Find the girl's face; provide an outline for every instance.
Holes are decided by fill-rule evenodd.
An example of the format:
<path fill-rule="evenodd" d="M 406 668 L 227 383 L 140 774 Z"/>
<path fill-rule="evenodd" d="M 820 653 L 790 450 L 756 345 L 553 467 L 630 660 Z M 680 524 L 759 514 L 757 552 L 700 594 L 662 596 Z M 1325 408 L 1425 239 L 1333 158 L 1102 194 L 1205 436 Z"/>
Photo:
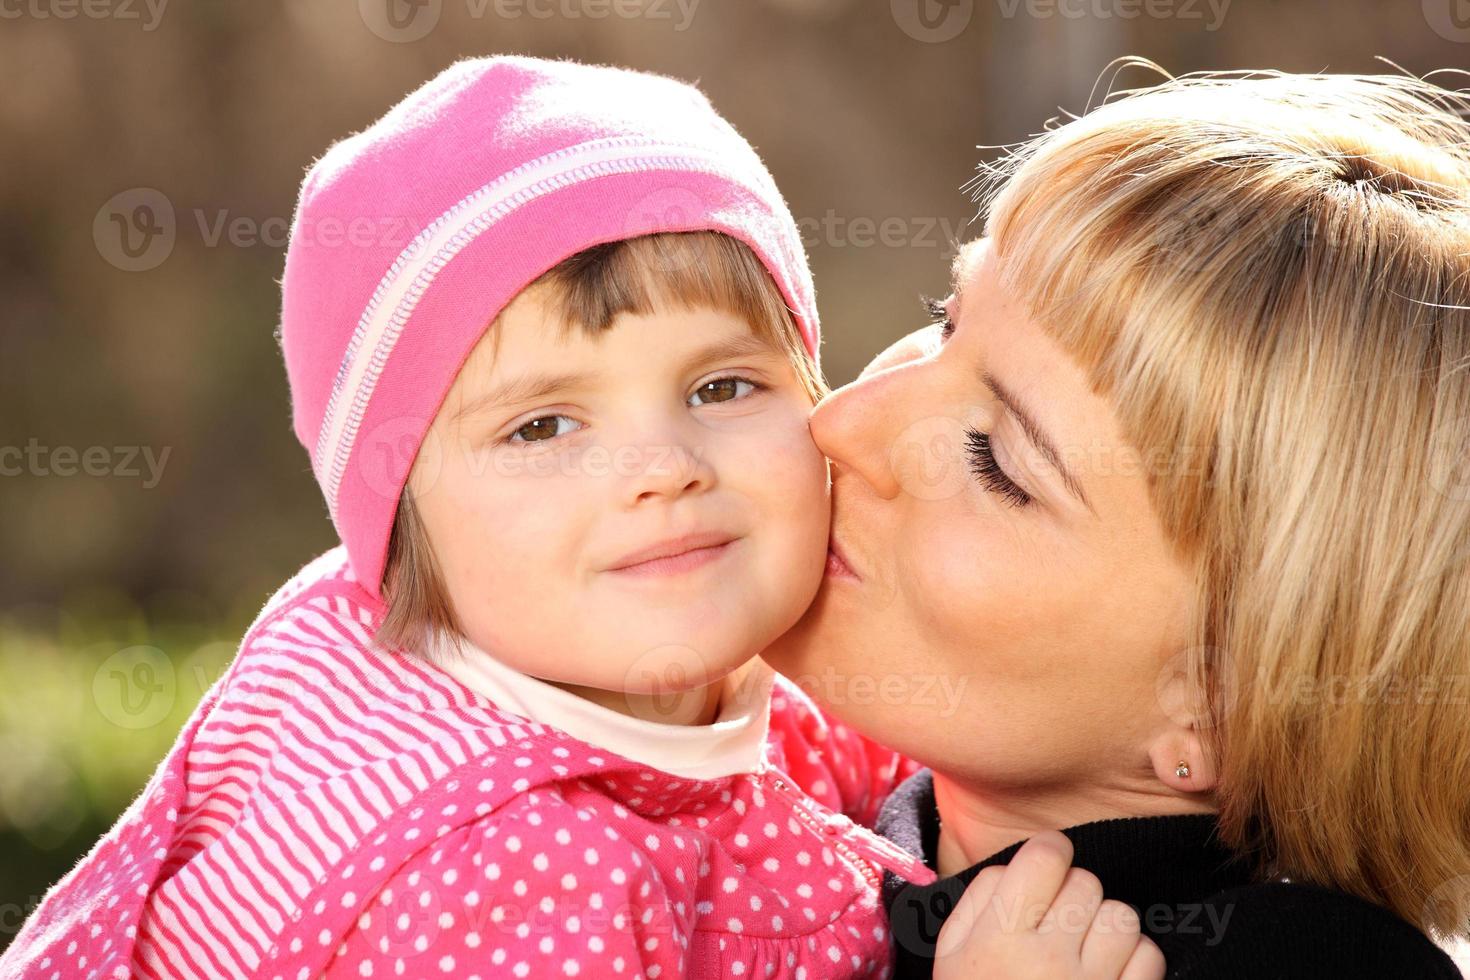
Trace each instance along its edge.
<path fill-rule="evenodd" d="M 1119 431 L 1109 404 L 1092 392 L 1080 367 L 999 287 L 987 241 L 969 245 L 956 264 L 956 293 L 945 304 L 953 334 L 937 325 L 917 331 L 880 354 L 856 381 L 829 396 L 814 409 L 810 429 L 833 467 L 832 545 L 852 571 L 833 565 L 809 613 L 764 657 L 860 730 L 945 773 L 978 785 L 1024 787 L 1080 784 L 1131 772 L 1144 784 L 1152 780 L 1146 748 L 1170 723 L 1156 686 L 1172 657 L 1183 652 L 1192 605 L 1191 575 L 1174 557 L 1151 507 L 1144 468 Z"/>
<path fill-rule="evenodd" d="M 532 287 L 513 300 L 467 359 L 436 417 L 409 480 L 459 621 L 473 643 L 521 672 L 563 685 L 637 694 L 661 694 L 713 683 L 744 663 L 795 623 L 821 583 L 829 524 L 828 469 L 807 428 L 811 403 L 787 358 L 734 315 L 710 309 L 672 309 L 645 316 L 623 314 L 597 338 L 562 326 L 544 303 L 544 290 Z M 675 558 L 639 562 L 651 551 Z"/>

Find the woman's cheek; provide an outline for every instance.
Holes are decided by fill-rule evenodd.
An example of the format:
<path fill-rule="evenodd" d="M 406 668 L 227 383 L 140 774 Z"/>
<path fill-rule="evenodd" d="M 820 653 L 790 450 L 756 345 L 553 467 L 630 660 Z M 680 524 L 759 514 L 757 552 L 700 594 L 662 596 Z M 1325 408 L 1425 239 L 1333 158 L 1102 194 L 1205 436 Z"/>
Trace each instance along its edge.
<path fill-rule="evenodd" d="M 926 647 L 939 652 L 945 667 L 962 672 L 1027 673 L 1035 668 L 1034 657 L 1021 655 L 1037 639 L 1038 623 L 1046 623 L 1046 608 L 1056 584 L 1038 580 L 1033 573 L 1039 559 L 1034 549 L 1026 549 L 1011 530 L 996 525 L 993 521 L 976 520 L 967 514 L 929 524 L 903 544 L 906 560 L 897 570 L 909 607 L 921 611 L 918 625 L 926 632 Z"/>

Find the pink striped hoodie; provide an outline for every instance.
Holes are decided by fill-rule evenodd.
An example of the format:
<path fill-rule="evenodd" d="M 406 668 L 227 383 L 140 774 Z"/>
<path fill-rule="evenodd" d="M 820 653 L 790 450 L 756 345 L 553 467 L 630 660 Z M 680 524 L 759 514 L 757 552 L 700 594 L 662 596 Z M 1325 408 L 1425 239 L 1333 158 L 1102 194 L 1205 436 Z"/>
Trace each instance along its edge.
<path fill-rule="evenodd" d="M 927 884 L 934 874 L 865 828 L 892 787 L 918 766 L 829 719 L 791 681 L 776 677 L 763 762 L 753 772 L 706 780 L 678 779 L 503 710 L 431 664 L 370 642 L 385 606 L 358 582 L 340 545 L 311 562 L 271 598 L 248 631 L 228 672 L 211 687 L 138 797 L 87 856 L 49 891 L 0 961 L 2 977 L 290 978 L 333 977 L 884 977 L 891 969 L 890 939 L 879 897 L 884 867 Z"/>

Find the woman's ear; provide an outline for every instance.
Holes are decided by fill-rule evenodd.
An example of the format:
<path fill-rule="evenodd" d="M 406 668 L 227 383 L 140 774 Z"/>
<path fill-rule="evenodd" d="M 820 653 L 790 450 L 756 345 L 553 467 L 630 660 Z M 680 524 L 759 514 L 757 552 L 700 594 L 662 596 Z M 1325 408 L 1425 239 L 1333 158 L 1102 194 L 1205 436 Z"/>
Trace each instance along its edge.
<path fill-rule="evenodd" d="M 1150 760 L 1156 775 L 1162 783 L 1175 791 L 1186 794 L 1211 793 L 1217 785 L 1218 773 L 1208 750 L 1195 728 L 1171 726 L 1169 730 L 1154 741 L 1149 750 Z"/>

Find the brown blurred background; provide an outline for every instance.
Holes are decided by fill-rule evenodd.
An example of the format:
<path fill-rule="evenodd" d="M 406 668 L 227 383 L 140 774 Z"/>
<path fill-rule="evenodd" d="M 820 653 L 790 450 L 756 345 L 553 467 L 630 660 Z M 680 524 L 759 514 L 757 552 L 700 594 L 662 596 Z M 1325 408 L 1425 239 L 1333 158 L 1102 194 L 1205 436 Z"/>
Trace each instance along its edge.
<path fill-rule="evenodd" d="M 312 159 L 460 56 L 510 52 L 618 63 L 697 80 L 719 108 L 758 147 L 798 216 L 814 267 L 825 334 L 824 367 L 833 386 L 850 381 L 872 355 L 921 321 L 916 295 L 943 292 L 954 240 L 972 237 L 974 206 L 960 190 L 986 149 L 1030 134 L 1061 109 L 1078 111 L 1113 58 L 1139 54 L 1176 73 L 1205 69 L 1275 68 L 1298 71 L 1393 71 L 1376 54 L 1415 74 L 1470 65 L 1470 3 L 1465 0 L 70 0 L 0 0 L 0 667 L 0 920 L 2 948 L 50 882 L 65 872 L 137 793 L 200 696 L 226 666 L 241 632 L 276 585 L 336 541 L 303 450 L 292 436 L 286 380 L 274 339 L 284 247 L 298 185 Z"/>

